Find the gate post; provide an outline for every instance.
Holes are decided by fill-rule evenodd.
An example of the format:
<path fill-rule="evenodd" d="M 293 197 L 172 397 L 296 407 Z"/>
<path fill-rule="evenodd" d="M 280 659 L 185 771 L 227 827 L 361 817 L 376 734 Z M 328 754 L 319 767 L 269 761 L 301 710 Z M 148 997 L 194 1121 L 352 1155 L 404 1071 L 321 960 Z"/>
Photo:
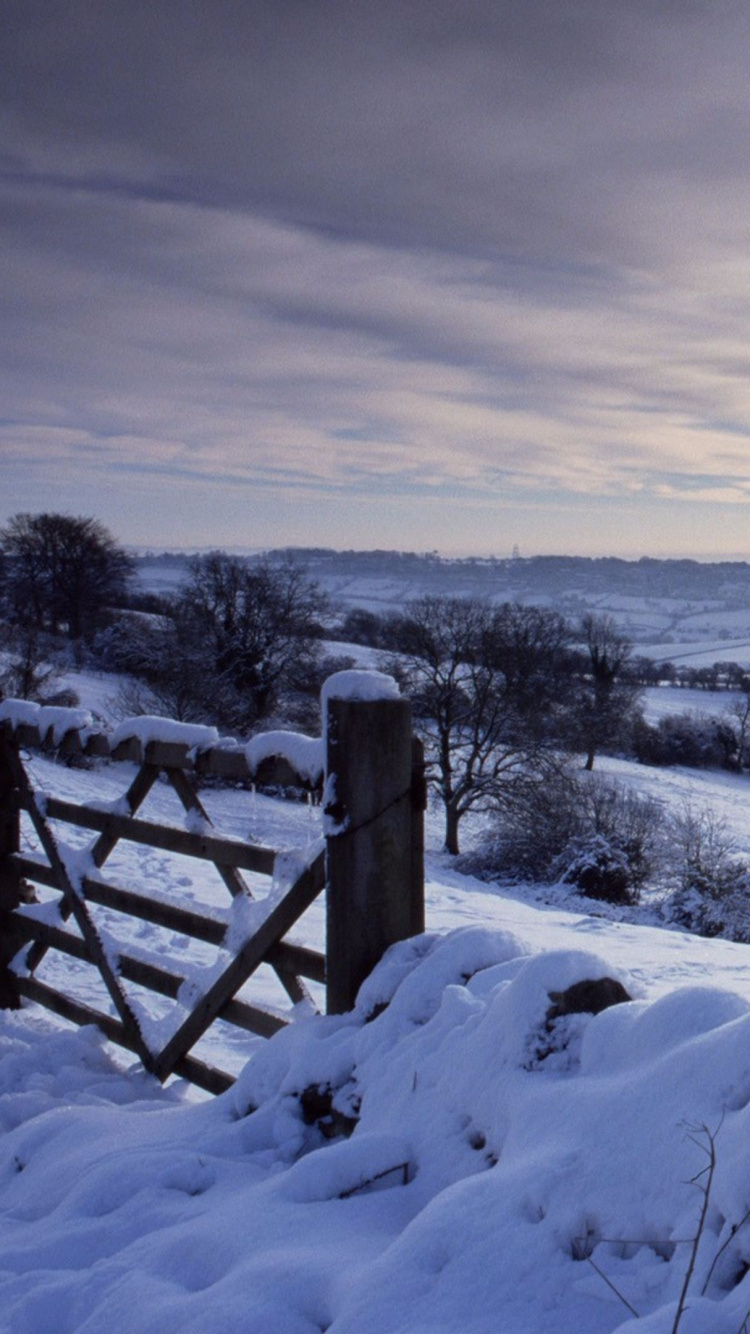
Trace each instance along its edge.
<path fill-rule="evenodd" d="M 424 929 L 424 899 L 421 783 L 413 781 L 413 759 L 420 763 L 419 747 L 413 753 L 410 700 L 400 697 L 395 681 L 381 672 L 346 671 L 333 675 L 322 690 L 326 743 L 326 781 L 324 795 L 324 824 L 327 846 L 327 1012 L 340 1013 L 353 1007 L 358 988 L 390 945 Z"/>
<path fill-rule="evenodd" d="M 10 763 L 10 748 L 13 743 L 9 736 L 9 725 L 0 723 L 0 1008 L 20 1008 L 21 1000 L 14 975 L 10 972 L 9 964 L 23 942 L 18 933 L 12 914 L 21 901 L 21 891 L 18 879 L 11 870 L 9 856 L 20 849 L 20 819 L 17 788 Z"/>

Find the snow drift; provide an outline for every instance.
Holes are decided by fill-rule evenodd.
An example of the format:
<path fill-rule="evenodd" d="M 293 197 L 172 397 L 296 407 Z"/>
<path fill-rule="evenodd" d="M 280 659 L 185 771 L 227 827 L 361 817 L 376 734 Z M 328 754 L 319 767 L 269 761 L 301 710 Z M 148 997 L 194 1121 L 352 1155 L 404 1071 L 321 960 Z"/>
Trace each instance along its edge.
<path fill-rule="evenodd" d="M 704 1166 L 708 1132 L 716 1144 L 717 1166 L 681 1334 L 737 1334 L 750 1304 L 750 1163 L 750 1005 L 733 991 L 695 987 L 590 1012 L 567 1013 L 553 1000 L 579 982 L 610 978 L 634 994 L 634 982 L 597 955 L 567 949 L 530 956 L 510 933 L 468 927 L 443 936 L 427 935 L 393 948 L 367 981 L 352 1014 L 302 1019 L 257 1050 L 232 1090 L 212 1102 L 189 1103 L 179 1086 L 167 1091 L 115 1069 L 93 1029 L 63 1034 L 29 1011 L 4 1015 L 0 1029 L 0 1098 L 3 1261 L 0 1282 L 3 1327 L 16 1334 L 164 1331 L 283 1334 L 439 1331 L 581 1334 L 670 1334 L 704 1197 L 691 1181 Z"/>

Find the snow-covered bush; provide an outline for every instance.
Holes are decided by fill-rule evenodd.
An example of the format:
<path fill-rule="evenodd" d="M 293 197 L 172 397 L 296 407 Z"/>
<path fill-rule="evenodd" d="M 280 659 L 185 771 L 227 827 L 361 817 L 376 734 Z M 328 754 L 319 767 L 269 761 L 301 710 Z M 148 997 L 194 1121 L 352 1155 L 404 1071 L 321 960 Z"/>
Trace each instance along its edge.
<path fill-rule="evenodd" d="M 561 877 L 563 882 L 577 887 L 584 896 L 618 904 L 630 904 L 636 901 L 637 889 L 633 882 L 629 859 L 624 849 L 601 834 L 595 833 L 589 837 L 575 840 L 566 853 L 572 856 Z"/>
<path fill-rule="evenodd" d="M 663 855 L 665 817 L 661 804 L 607 778 L 563 767 L 547 782 L 528 786 L 472 860 L 471 869 L 483 875 L 554 882 L 559 880 L 577 886 L 584 894 L 618 903 L 635 903 L 642 888 L 660 867 Z"/>
<path fill-rule="evenodd" d="M 721 935 L 738 941 L 750 941 L 750 863 L 737 855 L 737 848 L 724 819 L 707 807 L 698 808 L 688 803 L 671 820 L 671 859 L 669 869 L 674 887 L 666 907 L 667 917 L 692 931 L 709 937 Z"/>
<path fill-rule="evenodd" d="M 718 897 L 700 891 L 694 887 L 676 891 L 667 902 L 665 912 L 667 919 L 685 927 L 693 933 L 711 938 L 720 936 L 726 939 L 750 944 L 750 866 L 745 865 L 738 872 L 736 881 Z"/>
<path fill-rule="evenodd" d="M 606 779 L 593 782 L 589 779 L 583 786 L 583 818 L 591 828 L 594 835 L 601 837 L 624 858 L 627 864 L 629 885 L 635 897 L 661 865 L 664 848 L 665 816 L 663 808 L 657 801 L 615 781 Z"/>
<path fill-rule="evenodd" d="M 542 782 L 526 784 L 510 808 L 497 819 L 477 849 L 461 859 L 462 868 L 488 879 L 542 881 L 554 879 L 553 866 L 566 846 L 582 833 L 580 789 L 584 780 L 569 766 L 561 766 Z M 598 776 L 590 781 L 600 782 Z"/>
<path fill-rule="evenodd" d="M 0 654 L 0 698 L 4 697 L 26 699 L 38 702 L 45 702 L 57 691 L 59 684 L 55 641 L 52 636 L 43 634 L 34 626 L 2 623 L 0 627 L 0 640 L 5 651 Z"/>
<path fill-rule="evenodd" d="M 739 868 L 736 843 L 728 828 L 726 820 L 709 807 L 697 807 L 688 801 L 677 814 L 672 817 L 672 845 L 676 852 L 679 887 L 683 889 L 695 889 L 702 894 L 717 898 L 729 891 L 736 881 Z"/>

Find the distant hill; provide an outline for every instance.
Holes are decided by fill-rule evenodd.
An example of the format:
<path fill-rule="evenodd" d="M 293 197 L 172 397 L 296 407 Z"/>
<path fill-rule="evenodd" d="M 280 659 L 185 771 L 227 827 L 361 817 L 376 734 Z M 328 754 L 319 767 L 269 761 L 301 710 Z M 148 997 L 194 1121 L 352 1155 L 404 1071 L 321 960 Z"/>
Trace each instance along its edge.
<path fill-rule="evenodd" d="M 410 599 L 424 594 L 483 598 L 498 602 L 513 601 L 553 606 L 571 619 L 592 610 L 611 613 L 638 644 L 699 643 L 709 641 L 750 641 L 750 562 L 702 562 L 684 559 L 663 560 L 646 557 L 631 561 L 612 557 L 538 556 L 534 557 L 446 559 L 435 554 L 386 551 L 339 551 L 323 548 L 283 548 L 244 557 L 251 562 L 263 558 L 304 564 L 309 574 L 343 607 L 357 606 L 380 612 L 396 610 Z M 154 592 L 175 589 L 185 574 L 187 557 L 177 552 L 139 557 L 136 564 L 143 585 Z"/>

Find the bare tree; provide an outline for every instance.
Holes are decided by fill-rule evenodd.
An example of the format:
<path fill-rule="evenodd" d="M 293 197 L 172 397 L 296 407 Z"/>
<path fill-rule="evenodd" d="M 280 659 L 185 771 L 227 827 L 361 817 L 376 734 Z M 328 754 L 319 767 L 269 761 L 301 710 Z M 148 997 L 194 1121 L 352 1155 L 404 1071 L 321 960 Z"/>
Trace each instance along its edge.
<path fill-rule="evenodd" d="M 470 809 L 499 809 L 553 757 L 543 746 L 542 730 L 532 722 L 529 706 L 536 669 L 530 634 L 519 636 L 529 656 L 514 655 L 508 624 L 519 630 L 523 618 L 472 600 L 425 597 L 410 604 L 399 625 L 399 653 L 394 665 L 412 695 L 417 723 L 425 739 L 430 779 L 443 804 L 445 813 L 445 849 L 454 855 L 459 851 L 459 822 Z"/>
<path fill-rule="evenodd" d="M 585 769 L 593 770 L 596 755 L 602 746 L 612 743 L 622 734 L 627 724 L 632 721 L 640 695 L 640 687 L 625 673 L 632 649 L 629 639 L 620 632 L 611 616 L 588 614 L 582 620 L 581 631 L 585 649 L 585 661 L 579 691 L 577 714 L 577 730 L 586 755 Z"/>
<path fill-rule="evenodd" d="M 736 741 L 736 766 L 739 771 L 750 766 L 750 676 L 743 674 L 741 678 L 739 691 L 726 712 L 725 718 L 731 728 Z"/>
<path fill-rule="evenodd" d="M 78 639 L 94 630 L 101 622 L 104 610 L 123 601 L 132 564 L 126 553 L 118 547 L 106 527 L 93 518 L 51 513 L 34 514 L 20 513 L 12 517 L 0 533 L 0 544 L 3 548 L 5 594 L 9 615 L 15 622 Z"/>
<path fill-rule="evenodd" d="M 56 667 L 49 661 L 49 644 L 34 624 L 12 625 L 0 623 L 0 647 L 4 650 L 3 659 L 0 663 L 0 699 L 4 696 L 38 701 L 54 691 L 57 680 Z"/>
<path fill-rule="evenodd" d="M 216 714 L 231 727 L 244 728 L 269 715 L 283 697 L 305 689 L 319 655 L 318 622 L 325 609 L 325 599 L 317 585 L 308 578 L 304 568 L 293 563 L 251 565 L 220 551 L 192 560 L 189 580 L 175 608 L 174 617 L 178 635 L 199 646 L 204 663 L 204 695 L 212 700 Z"/>
<path fill-rule="evenodd" d="M 482 652 L 486 663 L 503 674 L 506 692 L 523 718 L 526 726 L 549 738 L 558 737 L 564 724 L 562 718 L 570 706 L 572 659 L 570 649 L 573 636 L 569 624 L 560 614 L 549 609 L 515 603 L 505 603 L 492 609 L 487 632 L 483 639 Z"/>

